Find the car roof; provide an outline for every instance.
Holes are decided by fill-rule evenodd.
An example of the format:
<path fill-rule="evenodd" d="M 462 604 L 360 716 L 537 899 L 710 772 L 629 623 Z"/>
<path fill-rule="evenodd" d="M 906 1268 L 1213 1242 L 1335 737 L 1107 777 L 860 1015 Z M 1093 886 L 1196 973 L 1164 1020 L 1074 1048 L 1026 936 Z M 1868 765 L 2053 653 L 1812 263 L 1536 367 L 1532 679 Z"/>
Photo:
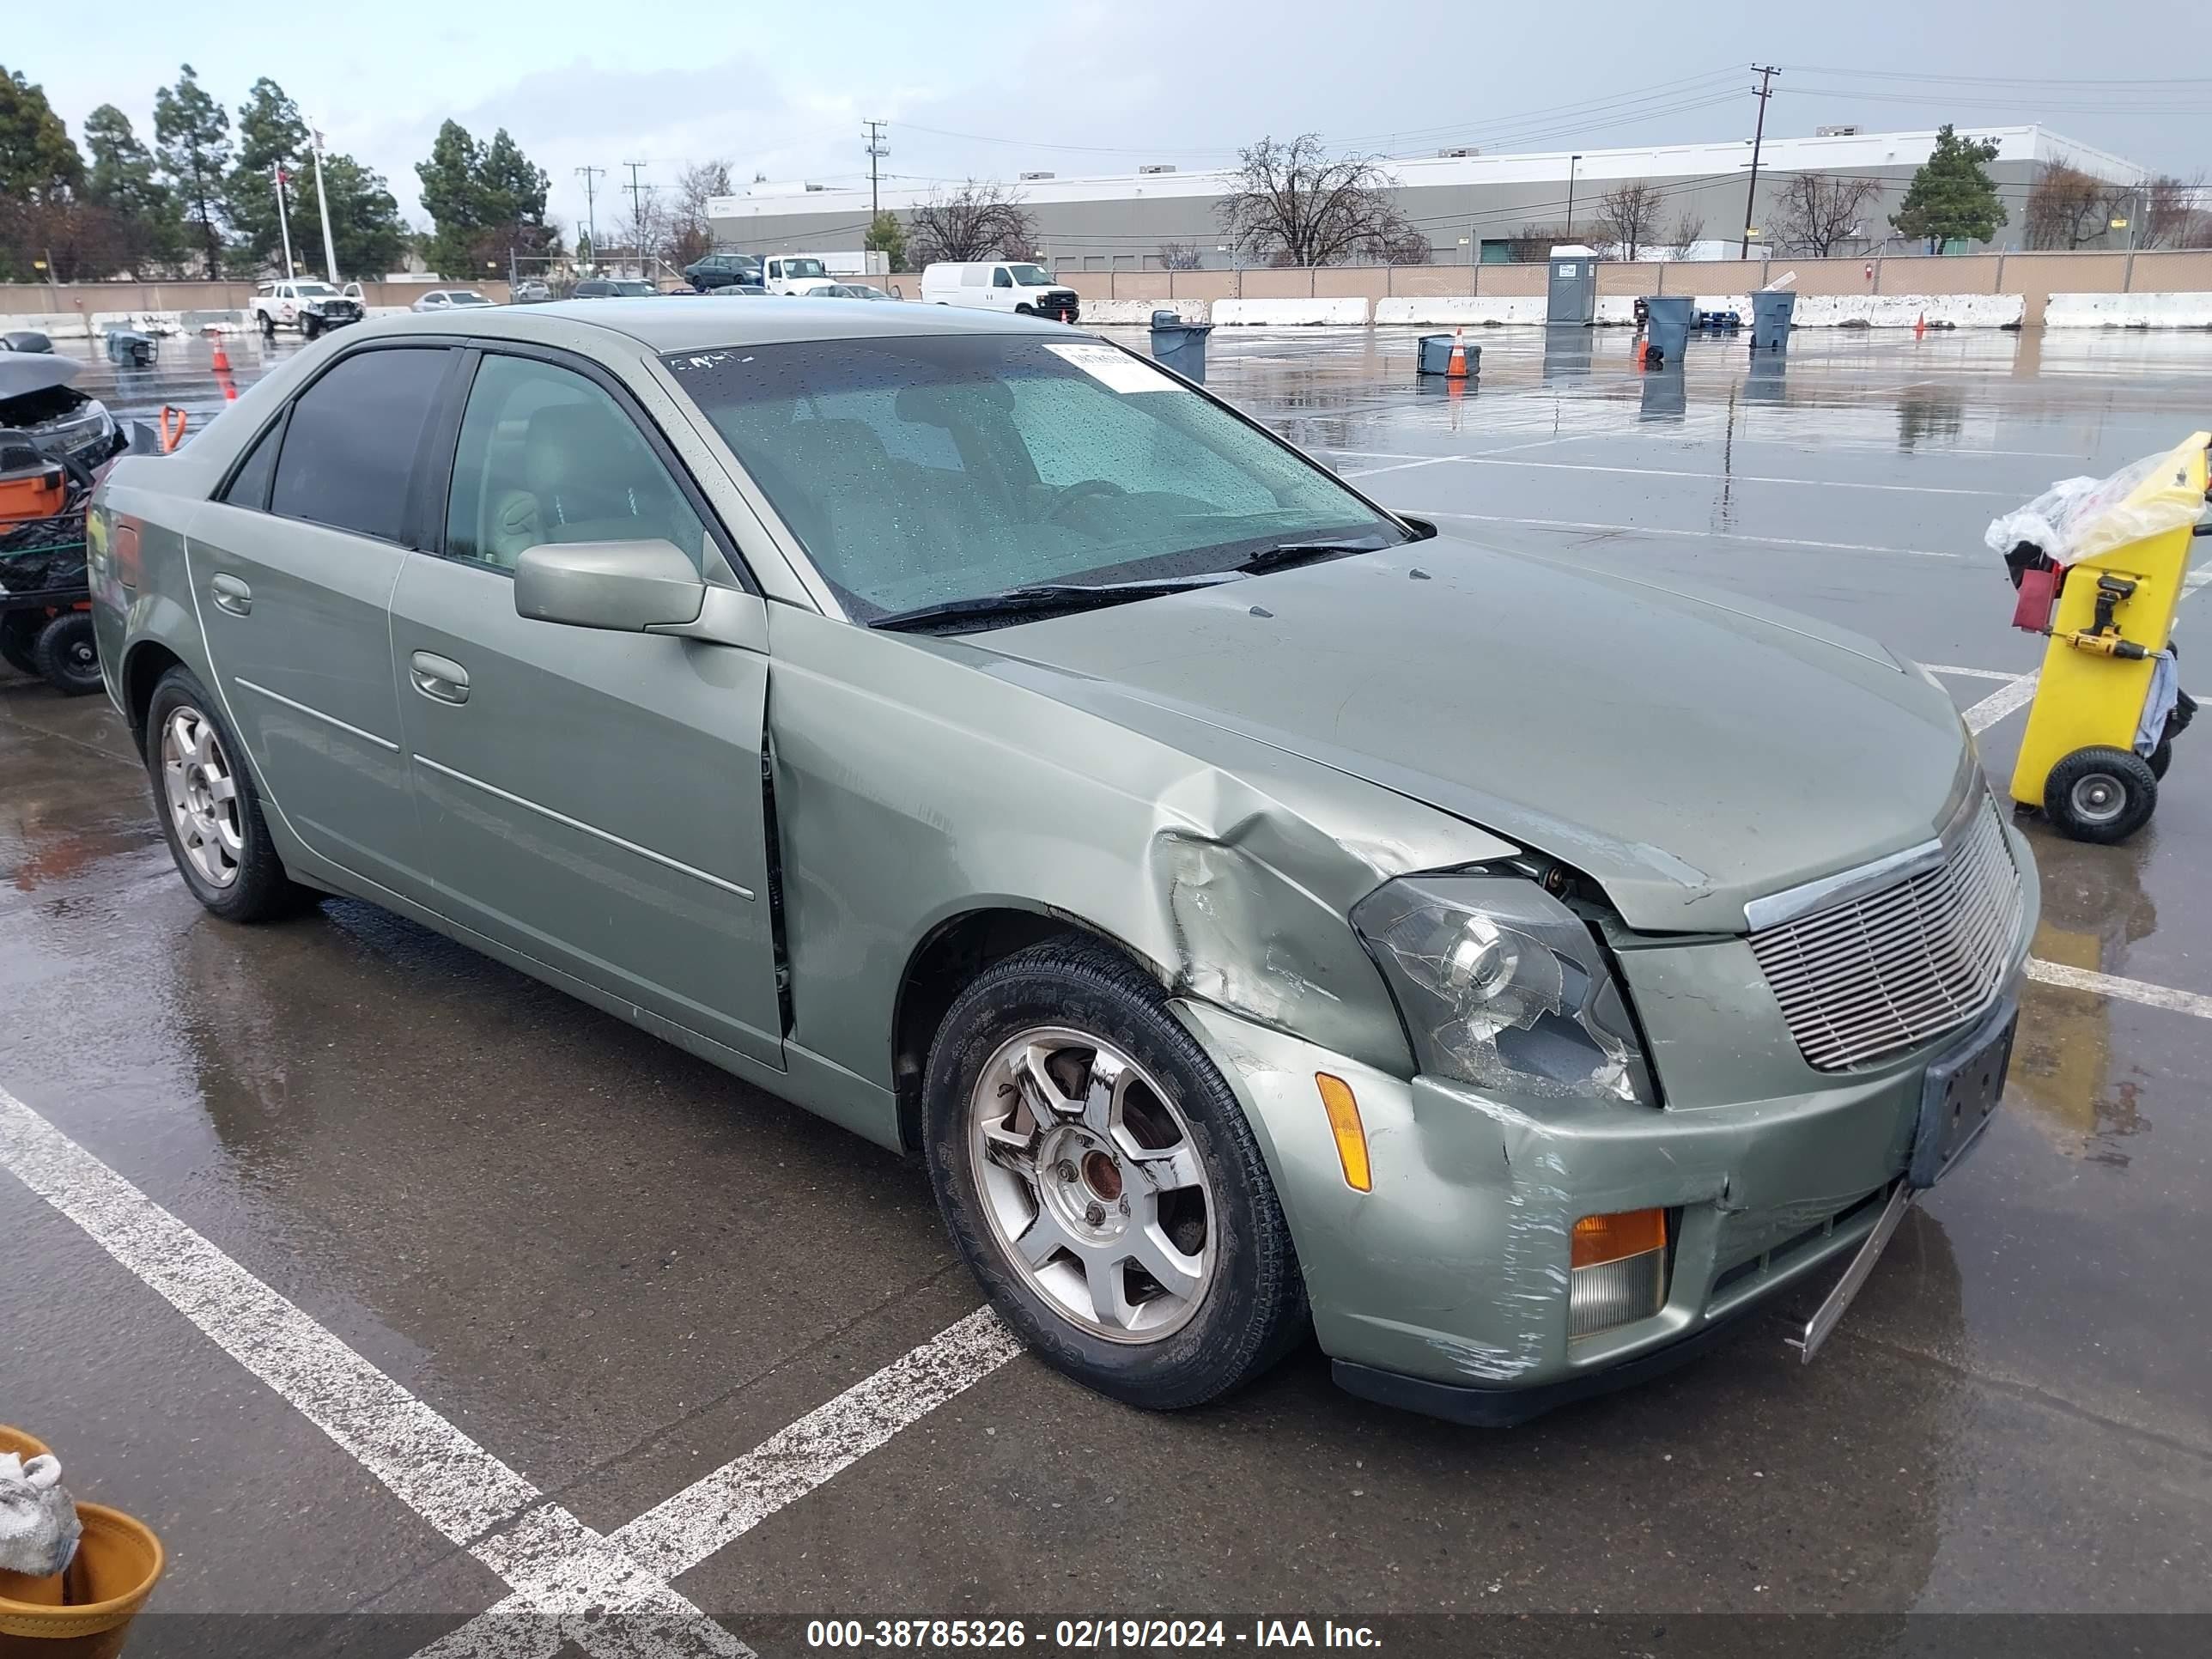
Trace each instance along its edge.
<path fill-rule="evenodd" d="M 375 319 L 345 331 L 349 338 L 429 330 L 556 343 L 572 343 L 578 329 L 599 330 L 626 336 L 655 354 L 755 344 L 924 335 L 1043 333 L 1058 339 L 1077 338 L 1062 325 L 1012 314 L 916 303 L 853 306 L 839 301 L 778 297 L 771 306 L 704 307 L 686 303 L 684 296 L 638 297 L 578 301 L 560 301 L 520 308 L 494 307 L 472 313 L 467 319 L 411 316 Z"/>

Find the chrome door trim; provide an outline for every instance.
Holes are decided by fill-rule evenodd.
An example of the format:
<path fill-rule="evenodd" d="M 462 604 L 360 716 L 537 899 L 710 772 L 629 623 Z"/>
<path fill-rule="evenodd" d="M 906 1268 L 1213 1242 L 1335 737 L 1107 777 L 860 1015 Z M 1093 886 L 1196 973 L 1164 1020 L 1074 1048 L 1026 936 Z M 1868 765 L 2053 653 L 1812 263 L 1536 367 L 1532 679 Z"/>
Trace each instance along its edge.
<path fill-rule="evenodd" d="M 494 797 L 535 813 L 751 902 L 757 897 L 751 890 L 492 785 L 464 772 L 436 762 L 418 753 L 412 757 L 415 763 Z"/>
<path fill-rule="evenodd" d="M 277 693 L 243 677 L 233 675 L 233 684 L 298 712 L 310 716 L 392 753 L 400 752 L 398 744 L 354 726 L 321 711 Z"/>

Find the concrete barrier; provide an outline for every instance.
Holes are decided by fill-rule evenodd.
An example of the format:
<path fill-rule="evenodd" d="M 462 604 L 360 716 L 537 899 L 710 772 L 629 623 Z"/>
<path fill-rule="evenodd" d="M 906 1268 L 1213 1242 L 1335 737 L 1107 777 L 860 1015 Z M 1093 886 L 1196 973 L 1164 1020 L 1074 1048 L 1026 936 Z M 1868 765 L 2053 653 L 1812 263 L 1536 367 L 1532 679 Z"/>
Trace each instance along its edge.
<path fill-rule="evenodd" d="M 2024 322 L 2026 296 L 2018 294 L 1990 295 L 1800 295 L 1792 319 L 1798 327 L 1862 326 L 1877 328 L 1912 328 L 1923 318 L 1930 327 L 2017 327 Z"/>
<path fill-rule="evenodd" d="M 2212 293 L 2055 293 L 2050 295 L 2045 313 L 2045 326 L 2055 328 L 2212 329 Z"/>
<path fill-rule="evenodd" d="M 1082 303 L 1081 321 L 1096 325 L 1148 325 L 1155 310 L 1173 310 L 1184 323 L 1204 324 L 1211 320 L 1209 302 L 1203 300 L 1186 299 L 1168 301 L 1094 300 Z"/>
<path fill-rule="evenodd" d="M 83 339 L 90 337 L 86 319 L 80 313 L 17 313 L 0 315 L 0 333 L 26 331 L 40 332 L 53 339 Z"/>
<path fill-rule="evenodd" d="M 1390 325 L 1464 326 L 1540 325 L 1544 322 L 1547 301 L 1543 296 L 1468 296 L 1382 298 L 1374 302 L 1374 322 L 1378 325 Z"/>
<path fill-rule="evenodd" d="M 1365 325 L 1370 320 L 1370 302 L 1365 297 L 1222 300 L 1212 303 L 1209 319 L 1218 325 Z"/>

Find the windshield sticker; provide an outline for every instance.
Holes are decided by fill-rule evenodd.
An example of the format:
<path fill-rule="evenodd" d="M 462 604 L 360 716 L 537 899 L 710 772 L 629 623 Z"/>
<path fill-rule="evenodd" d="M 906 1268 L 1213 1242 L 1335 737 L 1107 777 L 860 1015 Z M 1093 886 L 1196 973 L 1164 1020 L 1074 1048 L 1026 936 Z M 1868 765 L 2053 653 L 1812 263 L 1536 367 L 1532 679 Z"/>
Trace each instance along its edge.
<path fill-rule="evenodd" d="M 1152 392 L 1172 389 L 1176 382 L 1151 365 L 1114 347 L 1101 343 L 1048 344 L 1046 349 L 1067 361 L 1115 392 L 1123 393 Z"/>

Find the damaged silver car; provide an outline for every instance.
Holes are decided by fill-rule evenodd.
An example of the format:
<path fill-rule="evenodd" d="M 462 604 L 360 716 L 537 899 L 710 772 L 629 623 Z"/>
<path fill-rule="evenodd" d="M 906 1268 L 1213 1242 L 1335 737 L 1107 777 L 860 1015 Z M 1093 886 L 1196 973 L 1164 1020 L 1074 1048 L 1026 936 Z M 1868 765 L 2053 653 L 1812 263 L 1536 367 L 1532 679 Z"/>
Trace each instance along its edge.
<path fill-rule="evenodd" d="M 1356 1392 L 1468 1421 L 1506 1422 L 1674 1362 L 1778 1290 L 1856 1259 L 1802 1341 L 1810 1355 L 1909 1203 L 1977 1139 L 2001 1093 L 2037 892 L 2027 848 L 1996 810 L 1953 702 L 1925 674 L 1869 641 L 1756 604 L 1462 543 L 1380 507 L 1208 394 L 1101 339 L 1024 318 L 805 301 L 726 309 L 611 300 L 369 323 L 289 359 L 179 454 L 121 461 L 97 502 L 93 564 L 103 672 L 142 743 L 155 809 L 185 884 L 216 915 L 250 922 L 325 891 L 363 896 L 473 945 L 926 1164 L 951 1237 L 1006 1321 L 1070 1376 L 1140 1406 L 1189 1407 L 1242 1384 L 1311 1333 Z"/>

